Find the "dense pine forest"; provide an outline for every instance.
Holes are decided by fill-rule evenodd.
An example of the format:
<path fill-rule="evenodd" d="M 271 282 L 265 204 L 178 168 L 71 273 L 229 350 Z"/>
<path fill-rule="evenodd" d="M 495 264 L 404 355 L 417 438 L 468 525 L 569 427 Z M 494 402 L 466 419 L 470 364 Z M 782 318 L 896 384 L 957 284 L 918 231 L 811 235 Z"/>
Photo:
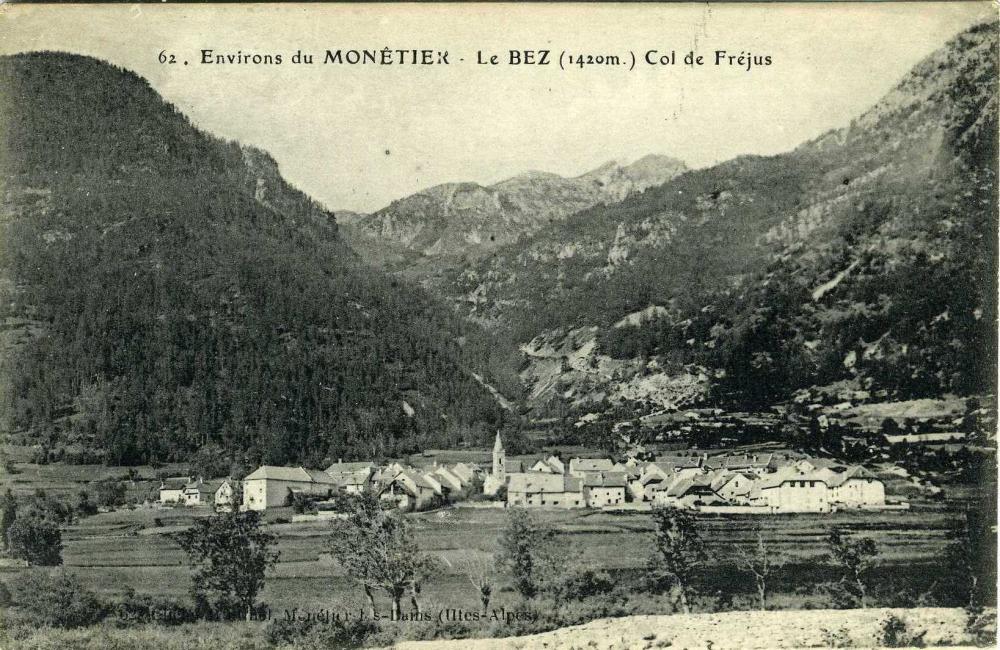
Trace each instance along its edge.
<path fill-rule="evenodd" d="M 430 447 L 478 441 L 510 418 L 471 372 L 489 376 L 491 352 L 479 333 L 418 288 L 369 269 L 339 238 L 334 216 L 284 182 L 267 154 L 201 133 L 136 75 L 93 59 L 67 54 L 42 53 L 0 58 L 2 217 L 0 275 L 3 279 L 4 424 L 15 439 L 42 443 L 46 450 L 80 450 L 107 463 L 128 464 L 182 459 L 206 445 L 238 461 L 319 465 L 328 458 L 372 458 Z"/>

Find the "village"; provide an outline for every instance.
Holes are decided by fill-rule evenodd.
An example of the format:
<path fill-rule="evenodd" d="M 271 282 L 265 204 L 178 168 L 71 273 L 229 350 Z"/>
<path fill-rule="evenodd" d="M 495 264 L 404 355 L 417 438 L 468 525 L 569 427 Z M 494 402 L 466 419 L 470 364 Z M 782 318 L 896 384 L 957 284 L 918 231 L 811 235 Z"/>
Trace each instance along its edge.
<path fill-rule="evenodd" d="M 209 506 L 219 510 L 265 510 L 304 502 L 316 514 L 335 512 L 338 498 L 372 491 L 389 507 L 407 511 L 421 511 L 450 504 L 476 502 L 484 506 L 569 509 L 646 510 L 659 505 L 710 513 L 780 514 L 785 513 L 827 513 L 845 509 L 908 509 L 908 503 L 887 499 L 884 482 L 866 467 L 790 452 L 747 453 L 680 451 L 645 462 L 632 457 L 617 462 L 609 458 L 571 458 L 566 461 L 552 454 L 530 462 L 508 459 L 499 432 L 493 447 L 491 469 L 469 462 L 418 468 L 394 462 L 381 467 L 373 462 L 336 462 L 324 470 L 263 465 L 240 480 L 208 480 L 179 477 L 163 479 L 159 489 L 160 505 Z"/>

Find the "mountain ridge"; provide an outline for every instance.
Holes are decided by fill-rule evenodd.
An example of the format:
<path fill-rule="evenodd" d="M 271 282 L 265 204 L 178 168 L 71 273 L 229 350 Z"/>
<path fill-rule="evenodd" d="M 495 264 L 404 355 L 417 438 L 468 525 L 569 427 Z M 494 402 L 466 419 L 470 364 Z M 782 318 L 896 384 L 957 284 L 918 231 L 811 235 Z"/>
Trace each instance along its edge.
<path fill-rule="evenodd" d="M 285 181 L 272 157 L 258 149 L 218 139 L 197 129 L 138 75 L 90 57 L 50 52 L 0 57 L 1 118 L 0 267 L 4 327 L 0 416 L 7 437 L 40 446 L 42 457 L 127 464 L 184 459 L 200 448 L 237 463 L 303 463 L 320 467 L 325 458 L 373 458 L 485 438 L 508 417 L 487 386 L 496 382 L 485 365 L 489 354 L 475 331 L 421 289 L 369 267 L 343 242 L 333 214 Z"/>
<path fill-rule="evenodd" d="M 687 169 L 681 162 L 665 156 L 648 155 L 626 166 L 611 162 L 574 177 L 564 177 L 550 172 L 528 171 L 490 185 L 468 182 L 453 182 L 436 185 L 394 201 L 384 208 L 353 221 L 347 235 L 352 244 L 365 237 L 373 241 L 361 245 L 380 245 L 424 257 L 476 257 L 491 249 L 530 234 L 544 224 L 558 221 L 581 209 L 603 201 L 616 201 L 673 177 Z"/>

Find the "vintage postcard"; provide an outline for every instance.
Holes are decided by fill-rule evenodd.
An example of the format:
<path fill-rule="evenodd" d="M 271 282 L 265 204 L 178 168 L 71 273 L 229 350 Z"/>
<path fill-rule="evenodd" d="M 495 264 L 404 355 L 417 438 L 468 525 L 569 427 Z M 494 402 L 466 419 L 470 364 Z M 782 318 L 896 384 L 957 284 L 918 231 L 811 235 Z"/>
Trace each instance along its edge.
<path fill-rule="evenodd" d="M 996 645 L 998 133 L 998 8 L 995 2 L 709 4 L 1 4 L 0 33 L 0 648 L 272 649 L 369 647 L 410 649 L 987 647 Z"/>

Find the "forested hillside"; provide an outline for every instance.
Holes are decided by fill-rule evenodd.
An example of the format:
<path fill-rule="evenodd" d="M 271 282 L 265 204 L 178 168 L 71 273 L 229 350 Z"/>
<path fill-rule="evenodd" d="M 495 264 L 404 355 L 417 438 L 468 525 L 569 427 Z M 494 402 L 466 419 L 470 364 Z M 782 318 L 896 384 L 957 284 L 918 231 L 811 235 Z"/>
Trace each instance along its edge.
<path fill-rule="evenodd" d="M 599 400 L 633 376 L 598 372 L 611 359 L 636 359 L 638 375 L 710 374 L 714 402 L 762 406 L 788 397 L 796 388 L 842 380 L 897 396 L 990 392 L 994 379 L 996 313 L 997 151 L 997 27 L 995 23 L 971 28 L 913 69 L 880 103 L 850 124 L 780 156 L 742 157 L 705 170 L 693 171 L 617 204 L 596 206 L 543 229 L 520 245 L 501 248 L 474 267 L 456 273 L 443 285 L 464 312 L 517 343 L 528 343 L 527 365 L 564 358 L 604 384 L 593 392 Z M 553 375 L 529 368 L 523 375 L 534 394 L 566 394 L 581 387 L 557 386 L 546 393 L 531 385 Z M 581 341 L 569 356 L 558 349 L 569 333 Z M 585 326 L 597 326 L 596 344 L 582 334 Z"/>
<path fill-rule="evenodd" d="M 240 461 L 320 465 L 324 458 L 372 457 L 473 440 L 502 424 L 506 413 L 471 373 L 489 376 L 488 353 L 477 331 L 419 289 L 371 270 L 342 242 L 332 215 L 282 179 L 268 154 L 203 134 L 137 76 L 94 59 L 69 54 L 41 53 L 0 58 L 0 223 L 3 335 L 2 422 L 10 437 L 56 450 L 74 450 L 118 464 L 182 459 L 207 444 Z"/>

